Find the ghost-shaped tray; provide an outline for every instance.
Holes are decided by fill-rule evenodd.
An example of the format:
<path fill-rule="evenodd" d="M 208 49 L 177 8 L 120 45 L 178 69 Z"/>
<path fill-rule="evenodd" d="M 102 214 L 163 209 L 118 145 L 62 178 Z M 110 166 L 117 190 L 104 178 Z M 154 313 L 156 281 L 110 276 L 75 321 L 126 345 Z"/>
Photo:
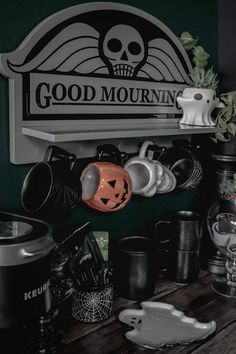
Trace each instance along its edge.
<path fill-rule="evenodd" d="M 133 330 L 126 332 L 126 338 L 140 346 L 151 349 L 156 349 L 164 346 L 185 345 L 195 341 L 203 340 L 216 330 L 216 322 L 212 321 L 207 323 L 198 322 L 195 318 L 185 316 L 184 313 L 176 309 L 173 305 L 159 302 L 146 301 L 141 303 L 142 310 L 129 309 L 122 311 L 119 315 L 119 320 L 133 327 Z"/>

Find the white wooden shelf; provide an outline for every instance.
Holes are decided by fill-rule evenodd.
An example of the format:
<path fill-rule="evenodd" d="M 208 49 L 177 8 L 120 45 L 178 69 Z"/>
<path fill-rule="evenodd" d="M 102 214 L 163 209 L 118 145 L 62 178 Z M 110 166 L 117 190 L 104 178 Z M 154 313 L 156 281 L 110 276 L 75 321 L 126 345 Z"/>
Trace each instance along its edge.
<path fill-rule="evenodd" d="M 181 135 L 204 134 L 214 133 L 220 131 L 220 128 L 210 127 L 200 127 L 184 125 L 180 126 L 177 119 L 170 119 L 167 123 L 166 119 L 151 118 L 147 120 L 131 120 L 128 122 L 124 122 L 124 120 L 110 121 L 111 120 L 99 123 L 95 121 L 89 123 L 84 121 L 65 125 L 60 123 L 54 124 L 50 127 L 41 125 L 39 126 L 26 126 L 22 127 L 22 134 L 28 136 L 54 143 L 94 140 L 120 138 L 130 138 L 147 137 Z"/>
<path fill-rule="evenodd" d="M 116 145 L 120 150 L 129 153 L 137 153 L 139 144 L 145 140 L 151 140 L 156 144 L 162 146 L 166 146 L 170 145 L 175 136 L 181 136 L 189 139 L 192 134 L 208 134 L 220 131 L 220 128 L 208 127 L 179 126 L 179 118 L 167 117 L 155 117 L 151 117 L 126 119 L 97 119 L 81 120 L 77 121 L 73 120 L 63 121 L 58 120 L 46 121 L 23 121 L 16 130 L 20 132 L 13 140 L 11 155 L 11 161 L 16 164 L 35 163 L 43 160 L 48 145 L 55 144 L 71 152 L 75 153 L 78 159 L 96 156 L 97 146 L 106 143 L 110 143 Z M 17 145 L 13 142 L 17 140 Z"/>

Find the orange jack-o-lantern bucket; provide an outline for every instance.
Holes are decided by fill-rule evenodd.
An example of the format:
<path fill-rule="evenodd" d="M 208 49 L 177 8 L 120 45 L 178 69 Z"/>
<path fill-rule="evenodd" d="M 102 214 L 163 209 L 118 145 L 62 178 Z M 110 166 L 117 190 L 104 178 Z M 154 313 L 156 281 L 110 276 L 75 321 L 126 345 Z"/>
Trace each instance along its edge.
<path fill-rule="evenodd" d="M 82 193 L 82 201 L 89 206 L 97 210 L 105 212 L 113 212 L 121 209 L 127 204 L 131 197 L 132 193 L 132 184 L 131 180 L 127 171 L 120 166 L 109 162 L 95 162 L 89 164 L 84 170 L 81 175 Z"/>

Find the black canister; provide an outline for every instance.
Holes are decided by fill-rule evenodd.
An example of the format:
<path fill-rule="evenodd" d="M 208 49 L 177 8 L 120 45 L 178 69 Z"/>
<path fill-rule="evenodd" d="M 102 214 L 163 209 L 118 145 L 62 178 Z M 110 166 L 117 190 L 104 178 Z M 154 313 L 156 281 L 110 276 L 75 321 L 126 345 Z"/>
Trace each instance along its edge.
<path fill-rule="evenodd" d="M 199 252 L 199 250 L 191 250 L 193 251 L 187 250 L 189 251 L 177 250 L 175 251 L 171 250 L 169 254 L 170 258 L 170 261 L 168 270 L 168 274 L 170 278 L 176 282 L 183 283 L 189 283 L 193 281 L 198 277 L 200 269 Z"/>
<path fill-rule="evenodd" d="M 37 318 L 49 310 L 51 306 L 50 285 L 50 252 L 55 246 L 51 233 L 51 227 L 47 224 L 38 220 L 24 217 L 4 212 L 0 212 L 0 329 L 7 329 L 23 325 L 32 319 Z"/>
<path fill-rule="evenodd" d="M 157 275 L 156 262 L 156 248 L 155 241 L 149 238 L 140 236 L 132 236 L 128 237 L 125 237 L 119 240 L 118 247 L 118 251 L 116 259 L 114 262 L 115 282 L 117 292 L 122 297 L 133 300 L 142 300 L 150 298 L 154 292 Z"/>
<path fill-rule="evenodd" d="M 167 275 L 170 279 L 180 283 L 188 283 L 196 279 L 199 273 L 200 269 L 199 253 L 201 244 L 203 220 L 200 215 L 192 211 L 179 211 L 177 212 L 166 216 L 164 220 L 158 221 L 155 226 L 155 236 L 158 243 L 159 257 L 158 257 L 161 262 L 160 267 Z"/>

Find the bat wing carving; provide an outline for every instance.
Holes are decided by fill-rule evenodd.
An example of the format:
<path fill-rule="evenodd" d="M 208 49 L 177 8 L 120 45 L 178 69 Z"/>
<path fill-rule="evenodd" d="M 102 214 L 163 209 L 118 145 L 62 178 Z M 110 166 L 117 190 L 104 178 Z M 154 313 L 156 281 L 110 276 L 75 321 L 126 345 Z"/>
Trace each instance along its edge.
<path fill-rule="evenodd" d="M 181 83 L 185 83 L 192 84 L 189 76 L 180 59 L 173 48 L 167 40 L 160 38 L 155 38 L 148 43 L 148 52 L 147 61 L 141 69 L 138 75 L 140 77 L 152 78 L 156 81 L 176 82 Z"/>
<path fill-rule="evenodd" d="M 98 44 L 99 34 L 93 27 L 83 23 L 75 23 L 70 25 L 61 31 L 50 41 L 44 46 L 38 55 L 30 60 L 23 63 L 9 63 L 9 67 L 14 71 L 20 73 L 31 71 L 36 69 L 41 71 L 48 72 L 54 70 L 60 72 L 75 72 L 80 74 L 99 73 L 107 74 L 108 70 L 106 66 L 99 56 Z"/>

